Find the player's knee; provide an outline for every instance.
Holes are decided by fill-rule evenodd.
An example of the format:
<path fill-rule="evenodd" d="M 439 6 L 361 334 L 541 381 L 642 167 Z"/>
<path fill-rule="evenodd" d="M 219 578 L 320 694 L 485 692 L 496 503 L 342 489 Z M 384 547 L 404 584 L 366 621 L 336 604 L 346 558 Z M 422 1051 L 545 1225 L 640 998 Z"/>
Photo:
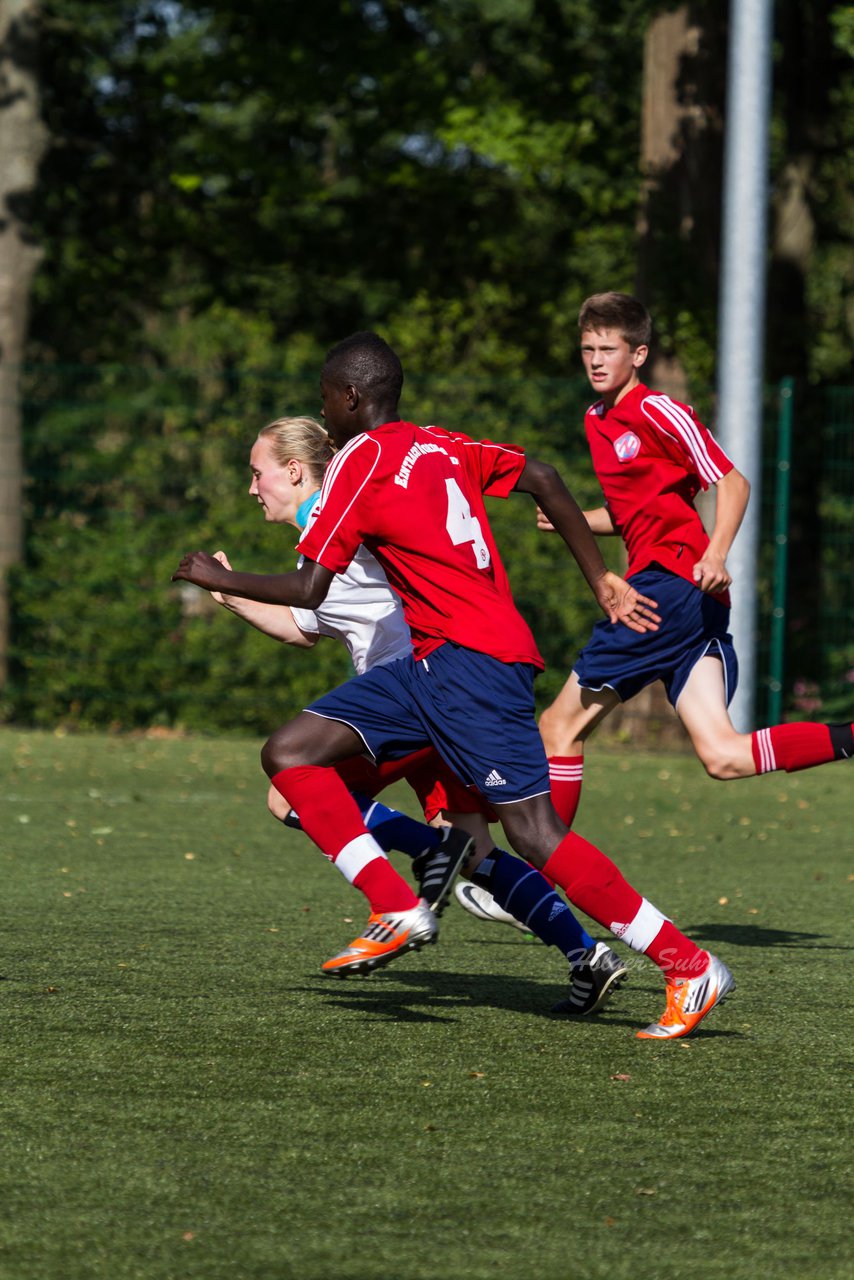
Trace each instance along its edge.
<path fill-rule="evenodd" d="M 709 777 L 715 780 L 726 781 L 745 776 L 737 752 L 732 750 L 728 744 L 713 744 L 698 748 L 698 755 Z"/>
<path fill-rule="evenodd" d="M 552 815 L 550 820 L 524 821 L 504 822 L 505 832 L 514 852 L 539 869 L 543 867 L 551 854 L 566 834 L 566 829 L 556 815 Z"/>
<path fill-rule="evenodd" d="M 548 756 L 559 754 L 555 745 L 558 739 L 559 719 L 551 707 L 545 709 L 539 718 L 539 730 Z"/>
<path fill-rule="evenodd" d="M 301 752 L 297 751 L 287 735 L 279 731 L 271 736 L 264 745 L 261 752 L 261 759 L 262 765 L 268 777 L 272 777 L 279 772 L 306 763 Z"/>
<path fill-rule="evenodd" d="M 548 756 L 558 756 L 575 754 L 581 749 L 580 732 L 574 721 L 561 715 L 554 705 L 544 710 L 539 720 L 539 730 Z"/>

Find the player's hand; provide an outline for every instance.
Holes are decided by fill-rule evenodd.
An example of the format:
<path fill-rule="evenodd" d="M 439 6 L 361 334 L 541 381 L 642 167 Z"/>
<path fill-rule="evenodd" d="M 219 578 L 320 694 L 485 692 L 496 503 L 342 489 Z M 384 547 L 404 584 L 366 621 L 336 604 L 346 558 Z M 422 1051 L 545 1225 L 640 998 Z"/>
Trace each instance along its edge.
<path fill-rule="evenodd" d="M 662 618 L 656 612 L 657 602 L 638 593 L 630 584 L 614 573 L 608 572 L 599 580 L 597 594 L 600 603 L 612 623 L 620 622 L 632 630 L 641 633 L 657 630 Z"/>
<path fill-rule="evenodd" d="M 696 586 L 705 593 L 717 593 L 726 589 L 731 585 L 732 579 L 727 569 L 724 557 L 707 549 L 705 554 L 693 567 L 693 579 Z"/>
<path fill-rule="evenodd" d="M 537 528 L 542 531 L 552 532 L 556 532 L 556 531 L 553 525 L 539 506 L 537 506 L 536 511 Z"/>
<path fill-rule="evenodd" d="M 213 558 L 221 564 L 230 572 L 233 570 L 224 551 L 219 550 L 214 553 Z M 220 591 L 213 590 L 211 593 L 212 598 L 219 604 L 227 606 L 227 597 Z"/>
<path fill-rule="evenodd" d="M 184 580 L 210 591 L 220 591 L 225 587 L 228 571 L 218 559 L 204 552 L 195 552 L 184 556 L 172 577 L 171 581 Z"/>

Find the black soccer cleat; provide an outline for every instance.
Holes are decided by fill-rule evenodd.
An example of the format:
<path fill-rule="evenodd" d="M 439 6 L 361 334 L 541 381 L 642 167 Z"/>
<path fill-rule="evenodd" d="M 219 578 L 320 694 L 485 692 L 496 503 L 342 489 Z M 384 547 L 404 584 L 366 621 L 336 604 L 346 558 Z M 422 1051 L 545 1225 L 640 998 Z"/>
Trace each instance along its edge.
<path fill-rule="evenodd" d="M 624 961 L 604 943 L 598 942 L 582 956 L 581 960 L 571 969 L 569 996 L 553 1006 L 552 1013 L 565 1015 L 584 1016 L 597 1012 L 626 979 L 628 971 Z"/>
<path fill-rule="evenodd" d="M 447 827 L 440 845 L 426 851 L 413 860 L 413 870 L 419 886 L 419 896 L 425 901 L 435 916 L 440 917 L 449 900 L 454 883 L 463 866 L 474 851 L 475 839 L 462 829 Z"/>

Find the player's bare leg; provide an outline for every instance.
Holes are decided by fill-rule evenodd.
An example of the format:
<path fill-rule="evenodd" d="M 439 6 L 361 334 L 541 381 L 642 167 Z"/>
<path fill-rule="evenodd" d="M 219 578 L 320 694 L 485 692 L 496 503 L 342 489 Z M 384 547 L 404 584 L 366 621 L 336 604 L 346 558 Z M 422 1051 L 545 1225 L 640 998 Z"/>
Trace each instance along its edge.
<path fill-rule="evenodd" d="M 572 827 L 580 801 L 583 782 L 584 744 L 589 735 L 620 702 L 618 695 L 610 688 L 595 692 L 581 686 L 577 675 L 573 671 L 552 705 L 544 711 L 539 723 L 539 728 L 548 760 L 552 801 L 559 816 L 568 827 Z"/>
<path fill-rule="evenodd" d="M 283 823 L 291 812 L 291 807 L 281 794 L 271 784 L 268 789 L 267 798 L 267 807 L 272 816 Z"/>
<path fill-rule="evenodd" d="M 596 691 L 582 688 L 574 671 L 551 705 L 543 711 L 538 724 L 548 758 L 581 755 L 587 738 L 594 730 L 620 702 L 618 695 L 611 689 Z"/>
<path fill-rule="evenodd" d="M 726 708 L 723 669 L 717 658 L 706 657 L 696 664 L 678 700 L 677 712 L 688 730 L 697 753 L 710 775 L 716 779 L 729 780 L 782 770 L 791 773 L 829 763 L 854 759 L 854 727 L 851 723 L 825 724 L 810 722 L 789 722 L 760 729 L 748 734 L 739 734 L 732 725 Z"/>
<path fill-rule="evenodd" d="M 754 776 L 756 769 L 753 757 L 751 733 L 740 734 L 733 725 L 727 709 L 723 664 L 716 656 L 706 656 L 695 665 L 678 699 L 676 710 L 691 739 L 695 752 L 710 776 L 718 780 L 730 780 Z"/>
<path fill-rule="evenodd" d="M 262 764 L 269 778 L 290 767 L 305 766 L 326 767 L 351 756 L 360 754 L 366 749 L 363 740 L 352 728 L 342 722 L 324 718 L 304 710 L 272 734 L 262 749 Z"/>

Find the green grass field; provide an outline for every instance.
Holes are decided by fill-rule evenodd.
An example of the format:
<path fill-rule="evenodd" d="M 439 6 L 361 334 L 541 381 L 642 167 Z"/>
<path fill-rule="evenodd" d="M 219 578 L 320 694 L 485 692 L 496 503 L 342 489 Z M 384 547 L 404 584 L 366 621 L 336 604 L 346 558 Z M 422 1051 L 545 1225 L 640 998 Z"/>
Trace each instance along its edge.
<path fill-rule="evenodd" d="M 852 1277 L 850 904 L 854 891 L 854 764 L 724 786 L 707 780 L 693 758 L 613 753 L 593 743 L 578 828 L 612 854 L 631 880 L 698 941 L 719 952 L 735 972 L 739 991 L 691 1040 L 667 1045 L 637 1041 L 632 1034 L 664 1008 L 659 972 L 643 961 L 602 1017 L 577 1023 L 548 1016 L 565 989 L 565 964 L 556 952 L 449 907 L 439 944 L 367 979 L 325 980 L 317 967 L 364 924 L 362 901 L 301 835 L 278 828 L 266 814 L 257 743 L 56 736 L 1 731 L 0 868 L 3 880 L 0 1276 L 4 1280 L 442 1280 L 448 1277 L 554 1280 L 762 1280 L 774 1276 L 822 1280 Z M 392 796 L 414 813 L 405 787 Z"/>

